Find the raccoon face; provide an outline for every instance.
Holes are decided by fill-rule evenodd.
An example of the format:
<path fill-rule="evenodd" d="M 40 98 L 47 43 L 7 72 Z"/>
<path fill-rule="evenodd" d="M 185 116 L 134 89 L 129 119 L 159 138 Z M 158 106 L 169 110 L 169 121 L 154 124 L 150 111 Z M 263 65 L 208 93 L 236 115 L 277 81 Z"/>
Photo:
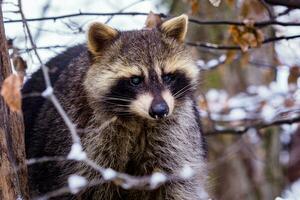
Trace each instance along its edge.
<path fill-rule="evenodd" d="M 92 64 L 87 73 L 85 80 L 84 85 L 89 97 L 92 108 L 96 110 L 121 117 L 128 117 L 137 116 L 145 119 L 154 120 L 162 119 L 172 115 L 176 109 L 182 105 L 186 99 L 193 95 L 199 74 L 198 68 L 195 66 L 190 54 L 185 48 L 183 44 L 187 29 L 188 20 L 186 14 L 164 22 L 158 27 L 150 30 L 128 31 L 120 32 L 104 24 L 99 23 L 95 23 L 90 26 L 88 33 L 88 46 L 91 56 Z"/>

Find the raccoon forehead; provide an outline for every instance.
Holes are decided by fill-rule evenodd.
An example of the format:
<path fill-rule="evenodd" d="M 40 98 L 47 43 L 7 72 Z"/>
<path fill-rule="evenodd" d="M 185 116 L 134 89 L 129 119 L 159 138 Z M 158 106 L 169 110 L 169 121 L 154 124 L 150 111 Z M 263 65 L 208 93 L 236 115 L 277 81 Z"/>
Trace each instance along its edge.
<path fill-rule="evenodd" d="M 129 78 L 135 76 L 145 76 L 143 75 L 147 74 L 147 70 L 143 67 L 139 66 L 138 64 L 132 63 L 126 63 L 126 64 L 117 61 L 117 62 L 114 63 L 107 66 L 106 65 L 106 70 L 101 73 L 105 73 L 113 77 L 118 78 Z"/>
<path fill-rule="evenodd" d="M 198 79 L 199 75 L 199 68 L 196 66 L 194 61 L 188 56 L 180 55 L 175 55 L 177 56 L 173 56 L 168 59 L 167 58 L 163 64 L 161 64 L 161 65 L 163 73 L 167 73 L 166 74 L 170 73 L 181 72 L 185 74 L 185 76 L 189 78 L 190 80 L 195 81 Z"/>

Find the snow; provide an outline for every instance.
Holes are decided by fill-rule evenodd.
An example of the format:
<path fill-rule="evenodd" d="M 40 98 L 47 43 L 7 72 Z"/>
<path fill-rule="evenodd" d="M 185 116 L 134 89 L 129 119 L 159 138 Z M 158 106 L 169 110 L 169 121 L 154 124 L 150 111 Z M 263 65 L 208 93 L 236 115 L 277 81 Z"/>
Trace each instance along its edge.
<path fill-rule="evenodd" d="M 217 59 L 214 59 L 210 60 L 206 63 L 208 69 L 209 68 L 213 67 L 219 64 L 219 61 Z"/>
<path fill-rule="evenodd" d="M 49 97 L 49 96 L 53 95 L 53 88 L 52 87 L 48 87 L 42 92 L 42 96 L 45 98 Z"/>
<path fill-rule="evenodd" d="M 271 106 L 267 104 L 265 105 L 264 105 L 261 112 L 261 116 L 265 122 L 271 122 L 274 118 L 276 115 L 276 110 Z"/>
<path fill-rule="evenodd" d="M 272 94 L 268 88 L 267 86 L 262 85 L 257 87 L 257 92 L 260 97 L 264 99 L 265 99 L 271 96 Z"/>
<path fill-rule="evenodd" d="M 269 104 L 273 107 L 282 107 L 283 103 L 284 105 L 285 98 L 283 96 L 279 95 L 275 95 L 274 97 L 269 100 Z"/>
<path fill-rule="evenodd" d="M 219 98 L 219 91 L 215 89 L 211 89 L 206 93 L 206 97 L 209 102 L 213 101 L 217 101 Z"/>
<path fill-rule="evenodd" d="M 207 102 L 208 100 L 209 105 L 208 105 L 211 112 L 217 112 L 221 111 L 226 102 L 228 98 L 228 94 L 223 90 L 211 89 L 206 93 Z"/>
<path fill-rule="evenodd" d="M 117 175 L 117 172 L 110 168 L 105 169 L 102 173 L 102 177 L 103 175 L 104 180 L 110 180 L 114 179 Z"/>
<path fill-rule="evenodd" d="M 282 195 L 282 197 L 276 197 L 280 199 L 278 200 L 299 200 L 300 194 L 300 179 L 297 180 L 291 184 L 288 188 L 285 189 Z"/>
<path fill-rule="evenodd" d="M 251 85 L 247 88 L 247 92 L 251 94 L 255 94 L 257 91 L 257 86 L 253 85 Z"/>
<path fill-rule="evenodd" d="M 184 179 L 190 179 L 195 174 L 194 171 L 190 166 L 186 165 L 185 165 L 180 172 L 180 177 L 182 177 Z"/>
<path fill-rule="evenodd" d="M 122 188 L 127 190 L 131 188 L 131 185 L 125 182 L 126 183 L 122 183 L 121 186 Z"/>
<path fill-rule="evenodd" d="M 72 194 L 75 194 L 79 192 L 83 187 L 87 185 L 88 181 L 83 177 L 78 175 L 73 174 L 68 177 L 68 186 Z"/>
<path fill-rule="evenodd" d="M 251 128 L 246 132 L 248 133 L 246 133 L 249 138 L 251 142 L 251 143 L 256 144 L 260 142 L 260 138 L 259 137 L 256 129 L 255 128 Z"/>
<path fill-rule="evenodd" d="M 282 165 L 287 165 L 290 160 L 290 155 L 288 151 L 282 150 L 279 155 L 279 160 Z"/>
<path fill-rule="evenodd" d="M 218 7 L 220 5 L 221 1 L 222 0 L 209 0 L 212 5 L 216 7 Z"/>
<path fill-rule="evenodd" d="M 242 120 L 246 118 L 247 116 L 247 114 L 245 110 L 240 108 L 234 108 L 236 109 L 232 109 L 229 114 L 228 116 L 229 120 Z"/>
<path fill-rule="evenodd" d="M 16 199 L 17 200 L 23 200 L 23 197 L 19 195 L 18 195 Z"/>
<path fill-rule="evenodd" d="M 287 92 L 288 90 L 288 79 L 290 72 L 290 70 L 288 66 L 281 65 L 283 66 L 278 66 L 277 69 L 276 78 L 276 82 L 277 90 L 279 90 L 281 92 Z"/>
<path fill-rule="evenodd" d="M 150 179 L 150 186 L 151 188 L 155 188 L 166 181 L 167 179 L 167 178 L 164 174 L 159 172 L 154 172 L 156 173 L 153 173 Z"/>
<path fill-rule="evenodd" d="M 87 157 L 86 153 L 83 150 L 81 145 L 77 143 L 74 143 L 71 148 L 71 150 L 68 155 L 67 158 L 71 160 L 75 160 L 80 161 L 85 160 Z"/>

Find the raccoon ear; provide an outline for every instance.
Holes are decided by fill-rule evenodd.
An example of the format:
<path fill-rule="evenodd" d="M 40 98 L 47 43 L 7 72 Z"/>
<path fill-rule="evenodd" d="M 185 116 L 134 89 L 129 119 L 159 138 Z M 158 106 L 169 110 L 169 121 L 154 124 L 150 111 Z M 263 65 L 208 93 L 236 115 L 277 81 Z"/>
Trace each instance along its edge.
<path fill-rule="evenodd" d="M 183 41 L 185 38 L 187 32 L 188 22 L 188 16 L 184 14 L 166 21 L 162 23 L 162 24 L 160 27 L 161 32 L 167 36 L 175 39 L 180 42 L 184 42 Z"/>
<path fill-rule="evenodd" d="M 101 50 L 107 46 L 111 41 L 117 37 L 118 33 L 118 31 L 111 27 L 105 24 L 97 22 L 91 24 L 88 30 L 87 40 L 88 44 L 88 48 L 90 52 L 91 51 L 92 54 L 97 54 L 101 53 Z"/>

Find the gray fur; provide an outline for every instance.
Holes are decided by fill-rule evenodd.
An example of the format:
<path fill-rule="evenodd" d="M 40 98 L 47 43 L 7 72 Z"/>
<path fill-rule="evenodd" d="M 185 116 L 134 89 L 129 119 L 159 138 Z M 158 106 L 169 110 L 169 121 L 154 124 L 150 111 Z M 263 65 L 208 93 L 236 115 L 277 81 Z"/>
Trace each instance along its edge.
<path fill-rule="evenodd" d="M 105 167 L 109 167 L 118 171 L 135 175 L 149 175 L 155 171 L 160 171 L 168 173 L 177 173 L 185 164 L 196 168 L 196 176 L 191 180 L 169 183 L 153 191 L 125 190 L 111 183 L 107 183 L 87 189 L 79 194 L 84 199 L 125 200 L 192 200 L 201 199 L 200 194 L 204 191 L 206 175 L 203 155 L 201 130 L 193 92 L 186 96 L 181 102 L 177 102 L 172 115 L 158 122 L 154 122 L 136 116 L 128 118 L 117 117 L 117 120 L 113 122 L 103 129 L 99 130 L 102 124 L 113 117 L 113 113 L 105 112 L 99 103 L 95 105 L 95 96 L 91 97 L 84 84 L 88 80 L 95 80 L 89 76 L 94 75 L 88 71 L 95 70 L 94 62 L 99 62 L 108 70 L 116 70 L 109 68 L 110 63 L 118 62 L 137 63 L 147 65 L 155 60 L 162 61 L 175 55 L 188 55 L 188 51 L 180 44 L 162 35 L 156 30 L 146 30 L 121 33 L 117 41 L 100 56 L 92 58 L 87 49 L 83 45 L 81 49 L 82 53 L 76 58 L 63 70 L 58 79 L 54 84 L 54 90 L 61 104 L 78 128 L 88 130 L 79 134 L 89 157 L 99 165 Z M 27 132 L 26 151 L 28 158 L 46 156 L 67 155 L 72 143 L 69 132 L 58 113 L 49 101 L 46 101 L 39 112 L 38 116 L 33 122 L 33 131 Z M 31 190 L 33 195 L 39 195 L 66 185 L 66 180 L 69 174 L 76 173 L 93 180 L 101 178 L 97 172 L 79 162 L 64 161 L 66 162 L 51 162 L 33 166 L 29 169 L 30 175 Z M 57 199 L 71 199 L 76 196 L 66 195 Z M 93 91 L 100 96 L 102 92 Z M 100 88 L 104 91 L 110 88 Z M 102 78 L 98 76 L 97 80 Z"/>

